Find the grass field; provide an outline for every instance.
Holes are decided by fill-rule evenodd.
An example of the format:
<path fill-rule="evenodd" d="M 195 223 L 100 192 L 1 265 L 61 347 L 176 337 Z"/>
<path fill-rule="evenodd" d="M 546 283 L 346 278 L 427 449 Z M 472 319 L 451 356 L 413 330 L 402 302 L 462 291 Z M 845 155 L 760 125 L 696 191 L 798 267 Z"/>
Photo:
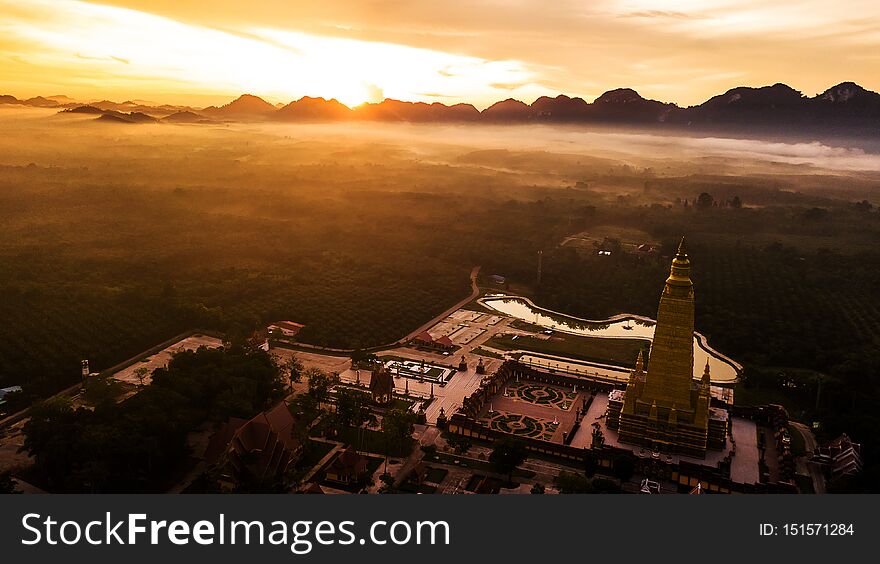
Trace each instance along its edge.
<path fill-rule="evenodd" d="M 487 341 L 486 346 L 503 350 L 526 350 L 588 361 L 613 363 L 628 366 L 634 366 L 639 350 L 648 346 L 646 342 L 638 340 L 601 338 L 555 333 L 551 339 L 546 340 L 533 337 L 524 337 L 520 336 L 514 339 L 510 336 L 497 336 Z"/>

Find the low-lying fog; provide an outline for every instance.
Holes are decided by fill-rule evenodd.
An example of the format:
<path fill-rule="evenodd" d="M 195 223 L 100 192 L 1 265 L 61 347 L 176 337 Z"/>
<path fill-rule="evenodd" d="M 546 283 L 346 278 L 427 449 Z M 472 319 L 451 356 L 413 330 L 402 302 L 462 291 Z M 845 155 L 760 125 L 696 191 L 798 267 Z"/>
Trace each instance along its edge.
<path fill-rule="evenodd" d="M 336 124 L 202 124 L 191 125 L 98 123 L 93 116 L 60 114 L 52 110 L 0 106 L 0 164 L 76 167 L 114 164 L 128 167 L 130 172 L 144 172 L 160 160 L 186 167 L 188 163 L 203 173 L 221 173 L 231 163 L 286 170 L 312 164 L 363 165 L 387 165 L 400 160 L 459 167 L 483 167 L 516 174 L 529 184 L 571 185 L 583 174 L 595 173 L 606 167 L 631 166 L 653 176 L 693 174 L 798 175 L 834 174 L 870 179 L 880 178 L 880 156 L 855 146 L 832 146 L 819 142 L 785 142 L 591 129 L 584 127 L 529 125 L 525 126 L 425 125 L 378 123 Z M 163 165 L 158 183 L 189 176 L 185 170 Z M 194 162 L 208 159 L 218 168 L 204 169 Z"/>

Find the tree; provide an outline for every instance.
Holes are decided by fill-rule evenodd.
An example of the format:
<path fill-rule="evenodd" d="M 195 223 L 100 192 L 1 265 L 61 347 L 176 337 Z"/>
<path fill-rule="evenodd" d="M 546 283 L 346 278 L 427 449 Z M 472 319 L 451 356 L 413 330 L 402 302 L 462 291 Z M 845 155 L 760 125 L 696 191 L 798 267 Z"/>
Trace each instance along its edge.
<path fill-rule="evenodd" d="M 87 400 L 94 404 L 114 400 L 121 392 L 121 386 L 120 382 L 107 375 L 103 374 L 89 377 L 86 381 L 84 395 Z"/>
<path fill-rule="evenodd" d="M 411 412 L 400 409 L 391 409 L 384 414 L 381 425 L 382 432 L 384 436 L 386 444 L 386 456 L 388 453 L 388 446 L 395 447 L 394 452 L 400 453 L 404 451 L 407 442 L 411 440 L 411 436 L 414 429 L 413 425 L 415 417 Z"/>
<path fill-rule="evenodd" d="M 572 472 L 562 471 L 554 480 L 561 493 L 566 494 L 574 493 L 578 494 L 593 493 L 592 483 L 590 479 L 583 475 Z"/>
<path fill-rule="evenodd" d="M 297 356 L 296 354 L 292 354 L 286 365 L 289 377 L 290 384 L 301 382 L 304 372 L 304 366 L 301 360 Z"/>
<path fill-rule="evenodd" d="M 163 486 L 189 453 L 186 434 L 207 419 L 223 420 L 232 415 L 248 419 L 275 401 L 282 390 L 278 368 L 266 352 L 231 346 L 227 348 L 180 352 L 172 357 L 167 367 L 155 371 L 153 384 L 123 402 L 103 401 L 93 410 L 84 408 L 74 409 L 67 398 L 53 398 L 33 407 L 23 429 L 25 440 L 22 449 L 34 457 L 36 477 L 52 492 L 149 492 Z M 104 389 L 111 384 L 96 376 L 90 383 L 93 389 Z"/>
<path fill-rule="evenodd" d="M 698 197 L 695 204 L 697 208 L 702 209 L 707 209 L 712 208 L 715 202 L 712 195 L 706 192 L 702 192 Z"/>
<path fill-rule="evenodd" d="M 347 388 L 340 388 L 337 394 L 336 412 L 339 423 L 343 426 L 349 426 L 358 427 L 362 425 L 366 418 L 366 399 L 364 394 L 358 391 Z"/>
<path fill-rule="evenodd" d="M 523 442 L 517 438 L 511 437 L 504 437 L 496 441 L 493 446 L 493 450 L 489 457 L 489 461 L 498 473 L 506 474 L 508 483 L 512 482 L 512 474 L 516 467 L 526 459 L 527 455 L 527 451 Z"/>
<path fill-rule="evenodd" d="M 307 394 L 314 404 L 316 406 L 327 401 L 329 397 L 330 388 L 338 382 L 338 377 L 327 373 L 317 368 L 310 368 L 303 371 L 303 376 L 307 379 L 308 385 L 308 389 Z"/>
<path fill-rule="evenodd" d="M 139 367 L 134 371 L 134 375 L 137 379 L 141 387 L 144 387 L 144 382 L 146 378 L 149 374 L 149 369 L 146 367 Z"/>
<path fill-rule="evenodd" d="M 619 493 L 621 489 L 620 485 L 611 479 L 602 477 L 597 477 L 591 480 L 591 485 L 594 493 Z"/>

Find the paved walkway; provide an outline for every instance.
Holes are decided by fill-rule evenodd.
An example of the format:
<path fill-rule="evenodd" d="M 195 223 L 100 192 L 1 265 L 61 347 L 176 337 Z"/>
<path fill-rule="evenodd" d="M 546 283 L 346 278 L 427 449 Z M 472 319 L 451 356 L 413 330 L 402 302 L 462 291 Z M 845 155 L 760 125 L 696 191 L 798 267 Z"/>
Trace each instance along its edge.
<path fill-rule="evenodd" d="M 730 473 L 733 481 L 745 484 L 757 484 L 760 480 L 759 462 L 760 455 L 757 445 L 757 428 L 755 422 L 735 416 L 732 420 L 732 434 L 736 444 L 736 454 L 732 457 Z"/>

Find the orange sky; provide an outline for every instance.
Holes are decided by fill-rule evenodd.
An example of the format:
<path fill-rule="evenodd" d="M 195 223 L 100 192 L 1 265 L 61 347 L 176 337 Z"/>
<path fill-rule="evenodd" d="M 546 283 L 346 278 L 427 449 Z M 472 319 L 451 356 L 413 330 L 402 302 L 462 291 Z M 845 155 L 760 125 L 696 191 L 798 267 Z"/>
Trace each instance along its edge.
<path fill-rule="evenodd" d="M 67 94 L 79 98 L 139 99 L 199 105 L 222 102 L 246 91 L 283 103 L 305 95 L 334 97 L 350 105 L 387 97 L 413 101 L 470 102 L 481 108 L 496 100 L 513 97 L 529 102 L 542 94 L 568 93 L 590 100 L 612 87 L 633 87 L 645 96 L 690 106 L 737 85 L 764 85 L 783 81 L 810 96 L 840 81 L 851 80 L 880 91 L 880 1 L 848 0 L 844 7 L 830 0 L 593 0 L 589 1 L 485 0 L 326 0 L 307 2 L 292 0 L 213 1 L 187 0 L 109 0 L 100 3 L 69 0 L 0 0 L 0 92 L 20 96 Z"/>

